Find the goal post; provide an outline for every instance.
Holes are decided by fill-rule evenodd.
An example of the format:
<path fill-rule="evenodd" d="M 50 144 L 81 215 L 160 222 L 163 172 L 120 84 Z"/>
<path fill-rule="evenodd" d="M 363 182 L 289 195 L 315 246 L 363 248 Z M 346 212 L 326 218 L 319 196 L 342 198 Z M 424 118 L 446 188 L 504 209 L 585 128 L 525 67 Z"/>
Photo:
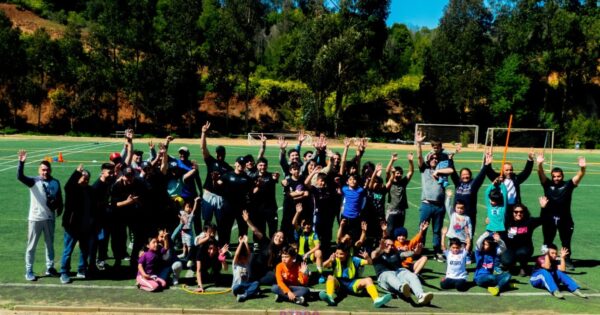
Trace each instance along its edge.
<path fill-rule="evenodd" d="M 520 155 L 525 151 L 532 149 L 538 153 L 541 151 L 545 155 L 551 169 L 553 166 L 553 157 L 555 134 L 555 129 L 537 128 L 511 128 L 508 147 L 510 152 L 510 148 L 521 148 L 518 150 Z M 486 132 L 486 138 L 484 142 L 484 146 L 493 150 L 496 147 L 504 147 L 507 134 L 509 128 L 503 127 L 489 127 Z M 523 159 L 523 157 L 517 157 L 515 152 L 509 154 L 508 159 Z"/>
<path fill-rule="evenodd" d="M 415 136 L 419 130 L 426 138 L 426 141 L 436 138 L 445 143 L 461 143 L 464 147 L 471 146 L 476 149 L 478 145 L 479 125 L 442 124 L 416 123 L 415 126 Z"/>

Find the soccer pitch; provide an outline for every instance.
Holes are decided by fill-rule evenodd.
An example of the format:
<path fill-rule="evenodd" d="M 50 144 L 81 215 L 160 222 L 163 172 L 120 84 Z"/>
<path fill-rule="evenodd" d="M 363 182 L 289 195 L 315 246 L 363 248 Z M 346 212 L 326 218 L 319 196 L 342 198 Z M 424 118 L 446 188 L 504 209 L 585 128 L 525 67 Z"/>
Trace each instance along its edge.
<path fill-rule="evenodd" d="M 231 293 L 207 295 L 193 295 L 174 287 L 161 293 L 148 293 L 135 289 L 133 279 L 74 280 L 73 284 L 61 285 L 58 278 L 41 277 L 37 282 L 27 282 L 24 278 L 24 255 L 26 242 L 29 199 L 28 189 L 16 179 L 17 153 L 20 148 L 28 151 L 28 157 L 25 172 L 27 176 L 36 176 L 39 161 L 47 157 L 54 158 L 61 152 L 65 162 L 53 162 L 53 175 L 64 185 L 75 168 L 81 163 L 92 173 L 92 182 L 97 178 L 101 163 L 107 161 L 110 153 L 121 150 L 122 142 L 104 138 L 22 137 L 0 137 L 0 194 L 3 206 L 0 230 L 4 238 L 0 244 L 1 259 L 0 264 L 0 308 L 10 309 L 16 305 L 114 307 L 162 307 L 174 312 L 198 309 L 258 310 L 263 313 L 267 310 L 286 312 L 298 311 L 312 314 L 331 311 L 356 312 L 489 313 L 494 312 L 517 313 L 527 312 L 544 313 L 552 312 L 567 313 L 600 313 L 600 258 L 598 254 L 596 212 L 600 203 L 600 157 L 597 152 L 557 150 L 553 157 L 553 164 L 564 169 L 566 179 L 570 179 L 578 169 L 577 156 L 586 156 L 588 165 L 586 174 L 573 196 L 573 214 L 575 225 L 572 249 L 576 270 L 569 273 L 590 298 L 586 300 L 572 296 L 566 291 L 566 300 L 559 300 L 550 296 L 546 291 L 532 288 L 527 277 L 512 277 L 517 287 L 494 298 L 484 288 L 474 287 L 464 294 L 453 290 L 445 291 L 439 290 L 439 282 L 445 271 L 445 264 L 429 260 L 423 273 L 424 289 L 435 294 L 431 307 L 418 307 L 399 299 L 392 300 L 385 309 L 373 309 L 370 298 L 349 296 L 341 301 L 337 307 L 327 307 L 323 301 L 309 301 L 310 306 L 305 308 L 288 303 L 275 303 L 273 294 L 269 293 L 260 298 L 237 303 Z M 406 154 L 415 149 L 404 146 L 389 145 L 385 150 L 370 144 L 362 160 L 386 165 L 392 152 L 400 154 L 396 164 L 408 169 Z M 420 177 L 418 169 L 408 187 L 409 207 L 405 224 L 411 237 L 417 229 L 420 192 Z M 539 214 L 538 196 L 543 193 L 534 167 L 532 174 L 521 187 L 523 200 L 535 217 Z M 224 144 L 227 148 L 227 159 L 231 164 L 240 155 L 257 154 L 258 147 L 226 144 L 228 140 L 210 139 L 209 145 L 212 153 L 216 144 Z M 455 157 L 456 168 L 469 167 L 476 175 L 481 165 L 482 151 L 465 151 Z M 169 152 L 174 156 L 178 147 L 185 145 L 190 148 L 191 158 L 199 162 L 203 181 L 206 175 L 198 140 L 176 139 Z M 58 270 L 63 247 L 62 218 L 57 218 L 55 240 L 55 262 Z M 527 149 L 511 149 L 508 158 L 514 164 L 515 172 L 521 171 L 527 157 Z M 269 171 L 280 171 L 276 141 L 268 142 L 266 156 L 269 160 Z M 34 270 L 39 277 L 44 271 L 44 243 L 41 239 L 37 249 Z M 482 191 L 479 195 L 477 234 L 484 230 L 485 211 Z M 540 227 L 534 233 L 535 255 L 539 252 L 542 236 Z M 493 167 L 497 170 L 502 159 L 502 150 L 496 150 Z M 146 139 L 135 139 L 136 149 L 147 151 Z M 79 253 L 77 248 L 73 254 L 72 270 L 76 265 Z M 364 276 L 374 276 L 373 268 L 366 268 Z M 426 248 L 431 248 L 431 232 L 428 231 Z M 278 205 L 282 204 L 282 192 L 278 190 Z M 313 290 L 323 289 L 325 285 L 313 285 Z M 342 151 L 342 147 L 333 147 L 334 151 Z M 470 281 L 474 265 L 470 265 Z M 560 247 L 558 235 L 554 242 Z M 263 291 L 271 288 L 263 287 Z"/>

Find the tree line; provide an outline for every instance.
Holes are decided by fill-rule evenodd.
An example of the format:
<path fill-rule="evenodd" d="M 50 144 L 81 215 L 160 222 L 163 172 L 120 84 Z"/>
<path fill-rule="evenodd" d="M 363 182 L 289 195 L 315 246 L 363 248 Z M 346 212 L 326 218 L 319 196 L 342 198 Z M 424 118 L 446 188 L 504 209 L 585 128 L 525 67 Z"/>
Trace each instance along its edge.
<path fill-rule="evenodd" d="M 416 122 L 478 124 L 482 130 L 489 126 L 505 126 L 510 114 L 514 115 L 515 127 L 556 128 L 563 144 L 597 139 L 600 135 L 597 116 L 600 97 L 600 13 L 597 0 L 450 0 L 436 29 L 414 29 L 402 24 L 386 26 L 391 0 L 122 0 L 30 1 L 22 0 L 15 3 L 66 25 L 63 35 L 53 39 L 42 27 L 32 34 L 21 33 L 4 14 L 0 12 L 0 127 L 24 130 L 38 128 L 57 132 L 80 131 L 103 134 L 120 127 L 130 127 L 156 134 L 194 135 L 203 121 L 209 118 L 223 135 L 258 130 L 279 130 L 304 129 L 322 131 L 332 135 L 391 135 L 410 138 Z M 48 124 L 29 126 L 18 113 L 29 103 L 40 116 L 44 105 L 52 104 L 57 110 Z M 132 118 L 119 124 L 119 107 L 126 103 L 132 107 Z M 271 109 L 272 116 L 252 114 L 252 104 L 258 103 Z M 225 115 L 212 114 L 202 109 L 208 97 Z M 233 113 L 231 103 L 244 110 Z"/>

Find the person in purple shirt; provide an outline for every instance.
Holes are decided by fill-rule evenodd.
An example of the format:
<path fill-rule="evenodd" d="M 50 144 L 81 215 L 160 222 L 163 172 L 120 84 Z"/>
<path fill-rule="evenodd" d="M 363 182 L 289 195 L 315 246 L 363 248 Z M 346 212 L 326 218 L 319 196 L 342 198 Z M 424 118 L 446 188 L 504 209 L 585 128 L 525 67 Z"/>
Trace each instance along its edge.
<path fill-rule="evenodd" d="M 162 256 L 167 252 L 166 248 L 159 248 L 156 236 L 149 239 L 147 246 L 148 250 L 141 255 L 138 260 L 138 271 L 136 279 L 137 284 L 140 289 L 150 292 L 155 292 L 167 287 L 167 282 L 170 269 L 164 262 Z"/>

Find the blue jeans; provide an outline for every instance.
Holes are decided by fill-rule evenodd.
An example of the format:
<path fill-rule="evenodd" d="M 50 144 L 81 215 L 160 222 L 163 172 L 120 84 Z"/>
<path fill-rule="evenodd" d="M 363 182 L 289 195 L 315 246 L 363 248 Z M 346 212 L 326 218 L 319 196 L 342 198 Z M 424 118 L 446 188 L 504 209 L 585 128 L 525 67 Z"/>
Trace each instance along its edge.
<path fill-rule="evenodd" d="M 255 281 L 251 282 L 242 282 L 232 287 L 232 293 L 236 296 L 243 294 L 247 297 L 250 297 L 256 295 L 259 291 L 259 283 L 258 281 Z"/>
<path fill-rule="evenodd" d="M 420 208 L 420 217 L 419 226 L 422 222 L 431 220 L 431 225 L 433 236 L 432 242 L 434 251 L 437 253 L 441 252 L 441 231 L 443 223 L 445 212 L 442 204 L 438 205 L 422 202 Z M 425 243 L 425 238 L 426 234 L 424 232 L 423 237 L 423 243 Z"/>
<path fill-rule="evenodd" d="M 290 291 L 292 292 L 298 297 L 307 295 L 310 291 L 307 287 L 303 286 L 289 286 Z M 274 284 L 271 289 L 272 292 L 284 298 L 285 298 L 286 301 L 288 298 L 286 294 L 284 294 L 277 284 Z"/>
<path fill-rule="evenodd" d="M 503 272 L 503 273 L 495 275 L 493 274 L 481 275 L 473 279 L 478 286 L 485 287 L 483 288 L 498 286 L 496 287 L 502 288 L 507 285 L 510 279 L 511 279 L 511 275 L 507 272 Z"/>
<path fill-rule="evenodd" d="M 75 248 L 76 243 L 79 241 L 80 255 L 79 259 L 78 272 L 85 273 L 87 266 L 87 261 L 89 254 L 89 245 L 87 240 L 80 241 L 76 238 L 66 230 L 64 232 L 64 248 L 61 261 L 61 266 L 60 273 L 66 273 L 70 272 L 71 264 L 71 257 L 73 252 Z"/>

